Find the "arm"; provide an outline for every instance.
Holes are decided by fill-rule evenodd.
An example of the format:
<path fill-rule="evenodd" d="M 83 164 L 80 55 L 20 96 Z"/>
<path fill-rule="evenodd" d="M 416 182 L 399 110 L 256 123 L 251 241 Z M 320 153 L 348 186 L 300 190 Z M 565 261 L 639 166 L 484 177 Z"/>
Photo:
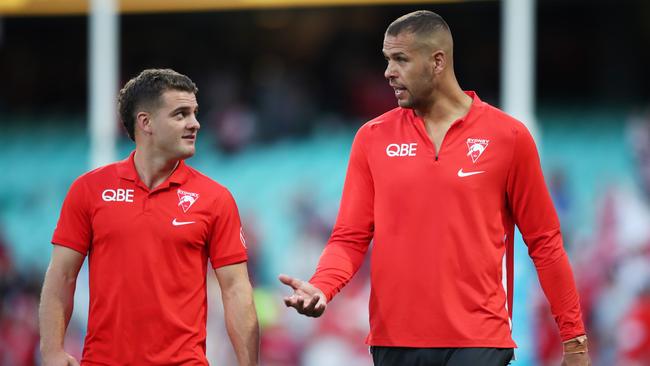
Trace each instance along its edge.
<path fill-rule="evenodd" d="M 249 279 L 247 269 L 246 262 L 236 264 L 228 265 L 215 269 L 216 275 L 221 288 L 225 317 L 226 327 L 240 366 L 258 365 L 259 359 L 259 327 L 253 297 L 253 291 Z"/>
<path fill-rule="evenodd" d="M 366 137 L 369 128 L 367 124 L 359 130 L 353 142 L 338 217 L 331 236 L 321 256 L 315 272 L 311 279 L 307 282 L 284 275 L 280 275 L 280 281 L 294 290 L 293 295 L 284 298 L 285 306 L 294 307 L 300 313 L 307 316 L 316 317 L 320 316 L 325 310 L 327 302 L 346 285 L 361 266 L 374 232 L 374 187 L 365 149 Z"/>
<path fill-rule="evenodd" d="M 63 346 L 65 332 L 73 310 L 73 300 L 78 272 L 85 258 L 81 253 L 63 246 L 54 245 L 51 261 L 46 273 L 42 290 L 40 308 L 39 306 L 40 349 L 44 366 L 57 366 L 78 365 L 78 362 L 64 351 Z"/>
<path fill-rule="evenodd" d="M 521 232 L 537 271 L 541 287 L 551 306 L 551 310 L 559 329 L 562 340 L 567 342 L 585 334 L 578 294 L 569 261 L 563 246 L 560 224 L 544 180 L 536 147 L 532 137 L 523 126 L 515 134 L 515 146 L 507 184 L 508 203 L 515 221 Z M 587 365 L 586 343 L 583 354 L 573 353 L 569 355 L 565 344 L 565 351 L 570 359 L 566 365 Z"/>

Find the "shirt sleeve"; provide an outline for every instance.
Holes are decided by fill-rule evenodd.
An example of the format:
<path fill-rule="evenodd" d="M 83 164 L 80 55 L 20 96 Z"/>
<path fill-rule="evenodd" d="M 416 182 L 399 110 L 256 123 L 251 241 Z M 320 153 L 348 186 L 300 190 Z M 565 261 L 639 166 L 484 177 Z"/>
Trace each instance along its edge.
<path fill-rule="evenodd" d="M 366 127 L 362 127 L 358 132 L 353 142 L 338 216 L 330 238 L 321 256 L 315 272 L 310 282 L 324 293 L 329 301 L 347 284 L 360 267 L 374 233 L 374 187 L 366 151 L 366 140 L 365 136 L 368 131 Z"/>
<path fill-rule="evenodd" d="M 84 255 L 87 255 L 92 239 L 91 212 L 88 206 L 88 197 L 87 187 L 82 178 L 78 178 L 72 184 L 63 203 L 60 214 L 51 242 L 56 245 L 64 246 L 79 252 Z"/>
<path fill-rule="evenodd" d="M 572 271 L 563 244 L 559 221 L 543 177 L 539 156 L 533 138 L 524 126 L 515 131 L 515 144 L 512 163 L 508 177 L 507 186 L 508 203 L 512 211 L 515 222 L 519 229 L 528 248 L 528 252 L 535 265 L 541 286 L 551 306 L 551 310 L 559 329 L 562 340 L 567 340 L 585 333 L 577 291 Z"/>
<path fill-rule="evenodd" d="M 221 207 L 216 215 L 208 245 L 211 264 L 215 269 L 221 267 L 242 262 L 247 261 L 247 252 L 240 217 L 236 203 L 230 192 L 226 191 L 221 200 Z"/>

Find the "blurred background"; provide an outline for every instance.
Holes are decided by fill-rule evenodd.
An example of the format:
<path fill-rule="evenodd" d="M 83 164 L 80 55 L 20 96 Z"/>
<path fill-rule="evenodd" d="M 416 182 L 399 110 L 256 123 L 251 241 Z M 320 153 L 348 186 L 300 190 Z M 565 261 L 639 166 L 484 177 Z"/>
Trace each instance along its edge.
<path fill-rule="evenodd" d="M 40 288 L 51 251 L 50 239 L 69 183 L 102 160 L 125 158 L 133 147 L 114 115 L 116 89 L 147 67 L 172 68 L 191 77 L 199 87 L 201 132 L 196 155 L 188 163 L 228 187 L 238 201 L 251 258 L 249 263 L 262 330 L 262 365 L 372 365 L 364 342 L 368 329 L 369 272 L 366 264 L 318 320 L 304 318 L 284 308 L 281 297 L 288 293 L 276 279 L 279 272 L 309 279 L 336 217 L 352 137 L 364 122 L 396 106 L 392 90 L 382 76 L 385 64 L 381 51 L 384 30 L 391 21 L 408 12 L 424 8 L 440 13 L 450 25 L 455 39 L 455 70 L 462 87 L 494 105 L 504 107 L 504 85 L 509 68 L 504 66 L 504 1 L 221 1 L 121 0 L 117 17 L 109 17 L 108 28 L 95 27 L 88 9 L 107 5 L 109 1 L 0 0 L 0 171 L 4 173 L 0 183 L 0 365 L 39 365 L 37 311 Z M 561 220 L 564 238 L 579 288 L 594 365 L 650 365 L 650 2 L 643 0 L 539 0 L 532 3 L 530 50 L 514 48 L 515 59 L 531 57 L 532 79 L 524 87 L 530 98 L 526 121 L 535 132 L 545 174 Z M 522 239 L 516 244 L 514 337 L 519 346 L 513 365 L 559 365 L 560 339 Z M 217 282 L 210 276 L 208 355 L 212 365 L 236 365 L 225 330 Z M 65 349 L 80 358 L 87 314 L 87 270 L 80 274 L 73 318 L 67 333 Z M 98 144 L 109 146 L 97 159 Z M 97 103 L 110 106 L 108 111 L 93 107 Z M 105 45 L 116 54 L 98 52 Z M 103 117 L 103 131 L 94 123 Z"/>

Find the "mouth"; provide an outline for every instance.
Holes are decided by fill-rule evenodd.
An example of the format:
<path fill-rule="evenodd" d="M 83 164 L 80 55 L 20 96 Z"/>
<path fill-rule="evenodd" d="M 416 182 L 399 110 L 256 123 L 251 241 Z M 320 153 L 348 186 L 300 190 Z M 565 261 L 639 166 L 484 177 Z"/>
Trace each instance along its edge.
<path fill-rule="evenodd" d="M 195 141 L 196 139 L 196 134 L 189 134 L 191 135 L 186 135 L 182 136 L 182 139 L 187 140 Z"/>
<path fill-rule="evenodd" d="M 407 92 L 407 89 L 404 87 L 400 85 L 394 84 L 390 84 L 390 85 L 394 90 L 395 95 L 398 99 L 402 96 Z"/>

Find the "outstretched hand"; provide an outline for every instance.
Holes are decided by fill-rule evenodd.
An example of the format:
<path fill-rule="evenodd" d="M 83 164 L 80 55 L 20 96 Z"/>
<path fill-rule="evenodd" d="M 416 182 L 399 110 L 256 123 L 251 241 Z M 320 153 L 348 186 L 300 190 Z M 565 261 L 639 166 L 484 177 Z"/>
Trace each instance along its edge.
<path fill-rule="evenodd" d="M 279 280 L 284 284 L 291 287 L 294 291 L 292 295 L 284 297 L 284 302 L 287 307 L 293 307 L 301 314 L 311 317 L 318 317 L 323 314 L 327 306 L 326 298 L 322 291 L 308 282 L 304 281 L 285 275 L 279 275 Z"/>

